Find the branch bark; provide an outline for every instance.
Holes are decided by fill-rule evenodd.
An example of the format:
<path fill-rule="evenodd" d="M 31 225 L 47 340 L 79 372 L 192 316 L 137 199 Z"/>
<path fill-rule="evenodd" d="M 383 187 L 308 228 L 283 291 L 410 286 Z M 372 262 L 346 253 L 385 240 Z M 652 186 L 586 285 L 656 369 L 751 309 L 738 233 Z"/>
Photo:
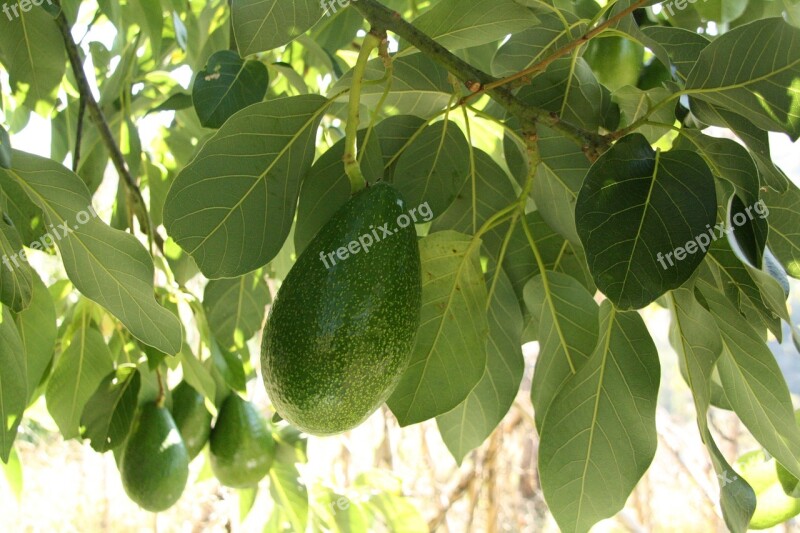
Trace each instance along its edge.
<path fill-rule="evenodd" d="M 400 14 L 388 8 L 376 0 L 359 0 L 351 4 L 373 27 L 391 31 L 407 41 L 423 53 L 441 65 L 474 92 L 483 90 L 509 112 L 523 122 L 538 121 L 558 130 L 579 144 L 588 155 L 596 152 L 599 147 L 604 147 L 607 142 L 604 137 L 594 132 L 587 131 L 561 120 L 558 115 L 529 105 L 520 100 L 507 87 L 491 85 L 499 82 L 496 78 L 474 67 L 450 52 L 430 37 L 402 18 Z"/>
<path fill-rule="evenodd" d="M 82 101 L 89 113 L 89 117 L 99 132 L 101 137 L 120 178 L 126 187 L 129 211 L 135 214 L 142 228 L 155 243 L 163 253 L 163 240 L 158 233 L 153 230 L 145 202 L 139 187 L 129 170 L 120 149 L 117 145 L 107 121 L 98 103 L 95 99 L 83 68 L 79 49 L 71 33 L 71 28 L 62 9 L 55 21 L 62 36 L 67 54 L 78 88 Z"/>

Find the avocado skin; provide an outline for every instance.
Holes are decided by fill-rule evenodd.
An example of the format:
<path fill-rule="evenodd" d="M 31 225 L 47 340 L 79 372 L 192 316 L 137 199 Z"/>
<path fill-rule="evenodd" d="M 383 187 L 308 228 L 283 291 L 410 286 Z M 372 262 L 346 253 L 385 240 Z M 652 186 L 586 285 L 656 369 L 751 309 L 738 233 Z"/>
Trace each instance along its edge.
<path fill-rule="evenodd" d="M 195 458 L 203 448 L 208 440 L 211 430 L 212 416 L 205 406 L 205 398 L 185 381 L 181 381 L 172 392 L 172 407 L 171 412 L 176 425 L 184 441 L 190 460 Z"/>
<path fill-rule="evenodd" d="M 142 508 L 152 512 L 164 511 L 176 503 L 182 494 L 188 478 L 189 455 L 170 412 L 166 408 L 158 406 L 155 402 L 149 402 L 141 406 L 133 424 L 122 454 L 119 465 L 123 487 L 130 498 Z"/>
<path fill-rule="evenodd" d="M 212 470 L 219 481 L 224 485 L 236 488 L 246 488 L 254 486 L 268 473 L 275 456 L 275 443 L 265 421 L 250 402 L 243 399 L 236 393 L 231 393 L 222 404 L 218 417 L 210 436 L 210 455 Z"/>
<path fill-rule="evenodd" d="M 358 426 L 388 398 L 408 365 L 420 315 L 421 283 L 419 247 L 413 223 L 402 229 L 396 223 L 398 216 L 406 212 L 407 208 L 399 193 L 389 184 L 377 183 L 355 194 L 322 228 L 298 259 L 281 286 L 271 308 L 262 341 L 262 373 L 267 392 L 278 414 L 296 427 L 310 434 L 321 436 L 337 434 Z M 361 251 L 326 267 L 319 255 L 335 252 L 365 234 L 372 234 L 373 228 L 381 239 L 373 243 L 367 252 Z M 384 237 L 379 227 L 387 224 L 393 235 Z"/>

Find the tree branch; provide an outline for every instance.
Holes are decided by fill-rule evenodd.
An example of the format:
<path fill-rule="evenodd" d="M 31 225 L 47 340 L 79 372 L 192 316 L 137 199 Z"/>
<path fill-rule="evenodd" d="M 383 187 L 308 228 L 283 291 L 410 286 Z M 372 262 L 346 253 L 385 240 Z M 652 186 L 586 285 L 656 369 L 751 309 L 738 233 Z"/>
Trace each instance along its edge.
<path fill-rule="evenodd" d="M 138 185 L 128 169 L 122 153 L 115 140 L 102 110 L 93 95 L 85 73 L 83 67 L 78 46 L 71 34 L 71 29 L 62 9 L 55 21 L 62 36 L 68 57 L 78 88 L 82 101 L 88 110 L 90 118 L 98 130 L 113 163 L 128 192 L 129 210 L 136 214 L 143 231 L 154 241 L 159 249 L 163 252 L 163 240 L 158 233 L 153 230 L 145 202 Z M 132 207 L 130 203 L 137 204 Z"/>
<path fill-rule="evenodd" d="M 519 79 L 526 78 L 533 74 L 544 70 L 555 61 L 591 39 L 609 27 L 615 24 L 644 5 L 647 0 L 638 0 L 630 6 L 587 32 L 582 36 L 568 43 L 540 61 L 521 71 L 507 77 L 488 84 L 483 87 L 482 91 L 487 91 L 493 88 L 508 84 Z M 472 94 L 467 100 L 474 96 Z"/>
<path fill-rule="evenodd" d="M 79 107 L 77 120 L 75 144 L 73 152 L 73 172 L 77 173 L 78 171 L 80 160 L 80 154 L 84 121 L 86 106 L 86 101 L 82 94 L 79 101 Z"/>
<path fill-rule="evenodd" d="M 388 8 L 376 0 L 359 0 L 351 4 L 373 27 L 391 31 L 404 39 L 438 63 L 464 83 L 473 92 L 480 91 L 499 80 L 474 67 L 450 52 L 423 32 L 402 18 L 400 14 Z M 582 146 L 587 155 L 595 152 L 597 148 L 606 144 L 604 137 L 594 132 L 587 131 L 565 122 L 556 114 L 528 105 L 513 95 L 511 91 L 501 85 L 485 89 L 486 93 L 512 114 L 524 122 L 538 121 L 558 130 Z"/>

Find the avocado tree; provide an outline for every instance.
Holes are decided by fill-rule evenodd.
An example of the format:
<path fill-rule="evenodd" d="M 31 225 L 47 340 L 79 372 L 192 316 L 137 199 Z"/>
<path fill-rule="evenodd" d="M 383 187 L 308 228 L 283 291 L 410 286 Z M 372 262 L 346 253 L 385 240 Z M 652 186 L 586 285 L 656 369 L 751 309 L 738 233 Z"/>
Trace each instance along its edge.
<path fill-rule="evenodd" d="M 655 456 L 659 355 L 639 310 L 653 304 L 670 310 L 670 339 L 693 397 L 699 433 L 717 473 L 722 517 L 731 531 L 773 524 L 800 512 L 800 431 L 784 376 L 766 343 L 767 337 L 799 336 L 788 313 L 789 277 L 800 278 L 800 191 L 771 158 L 768 131 L 800 138 L 800 4 L 795 0 L 611 0 L 162 0 L 25 0 L 4 4 L 0 18 L 0 249 L 0 461 L 14 464 L 16 438 L 28 407 L 42 400 L 64 439 L 86 439 L 98 453 L 113 452 L 128 496 L 145 509 L 159 512 L 173 504 L 185 488 L 189 463 L 208 443 L 211 468 L 221 483 L 253 492 L 263 477 L 278 502 L 271 524 L 297 530 L 341 527 L 342 517 L 314 516 L 294 464 L 305 460 L 305 434 L 335 434 L 359 424 L 384 401 L 402 427 L 433 419 L 457 462 L 488 439 L 512 405 L 525 371 L 521 344 L 539 341 L 530 394 L 539 441 L 537 467 L 545 502 L 563 531 L 583 531 L 620 510 Z M 760 468 L 779 481 L 787 511 L 760 518 L 759 488 L 718 447 L 708 421 L 710 409 L 732 410 L 763 448 Z M 50 122 L 49 158 L 14 149 L 15 137 L 37 116 Z M 247 385 L 261 367 L 275 412 L 261 412 L 247 400 Z M 375 505 L 374 518 L 393 528 L 387 506 Z M 278 297 L 257 353 L 268 305 Z"/>

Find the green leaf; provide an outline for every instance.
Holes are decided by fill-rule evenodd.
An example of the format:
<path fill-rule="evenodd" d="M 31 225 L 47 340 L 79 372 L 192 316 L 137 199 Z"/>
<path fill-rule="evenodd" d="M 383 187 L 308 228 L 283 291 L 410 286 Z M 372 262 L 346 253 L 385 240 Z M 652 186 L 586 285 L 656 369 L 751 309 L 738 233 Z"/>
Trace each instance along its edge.
<path fill-rule="evenodd" d="M 381 521 L 385 523 L 389 531 L 400 533 L 410 533 L 424 531 L 428 530 L 428 525 L 418 509 L 406 498 L 398 494 L 387 492 L 379 492 L 376 494 L 372 494 L 368 501 L 370 510 L 375 514 L 381 517 Z"/>
<path fill-rule="evenodd" d="M 517 96 L 526 103 L 557 113 L 562 120 L 593 132 L 601 125 L 603 118 L 603 109 L 604 91 L 587 62 L 582 58 L 565 57 L 555 61 L 542 73 L 538 75 L 532 85 L 523 86 Z"/>
<path fill-rule="evenodd" d="M 780 317 L 786 314 L 786 306 L 781 294 L 775 302 L 776 290 L 780 292 L 780 288 L 775 280 L 768 280 L 768 275 L 744 264 L 733 251 L 728 239 L 717 239 L 712 245 L 707 256 L 707 264 L 713 267 L 718 279 L 717 288 L 723 292 L 739 311 L 760 322 L 771 330 L 777 337 L 781 337 L 781 330 Z M 755 311 L 756 315 L 749 314 L 751 309 Z M 783 307 L 782 313 L 778 307 Z M 769 281 L 773 283 L 771 288 Z"/>
<path fill-rule="evenodd" d="M 48 289 L 38 276 L 34 274 L 32 278 L 32 296 L 29 307 L 16 314 L 16 324 L 25 354 L 24 360 L 27 378 L 28 402 L 32 399 L 35 390 L 39 385 L 53 357 L 57 335 L 56 312 L 55 305 Z"/>
<path fill-rule="evenodd" d="M 234 32 L 240 53 L 244 56 L 273 49 L 288 43 L 313 26 L 323 16 L 323 8 L 318 0 L 297 0 L 290 2 L 278 0 L 233 0 L 231 6 Z"/>
<path fill-rule="evenodd" d="M 715 176 L 731 183 L 735 188 L 737 193 L 747 205 L 753 205 L 758 201 L 760 184 L 759 173 L 750 153 L 737 142 L 726 138 L 717 138 L 702 134 L 699 130 L 681 128 L 679 138 L 674 144 L 674 148 L 696 150 L 704 159 Z"/>
<path fill-rule="evenodd" d="M 475 169 L 469 172 L 469 177 L 448 208 L 435 219 L 431 227 L 431 232 L 451 229 L 462 233 L 473 234 L 494 214 L 515 201 L 516 195 L 509 176 L 492 158 L 489 154 L 477 148 L 473 148 L 475 161 Z"/>
<path fill-rule="evenodd" d="M 710 42 L 708 38 L 695 32 L 680 28 L 663 26 L 649 26 L 641 29 L 647 37 L 657 42 L 667 51 L 672 64 L 675 68 L 677 76 L 683 80 L 687 78 L 702 51 Z"/>
<path fill-rule="evenodd" d="M 747 264 L 758 269 L 763 267 L 763 256 L 766 244 L 769 227 L 765 217 L 768 209 L 762 201 L 755 205 L 746 205 L 738 195 L 733 194 L 728 203 L 727 224 L 735 230 L 729 234 L 737 246 Z M 764 216 L 760 216 L 757 211 L 762 211 Z"/>
<path fill-rule="evenodd" d="M 133 11 L 137 24 L 144 29 L 149 37 L 154 58 L 160 56 L 162 43 L 162 36 L 165 18 L 162 12 L 162 8 L 160 0 L 140 0 L 137 2 L 129 2 L 126 7 Z"/>
<path fill-rule="evenodd" d="M 30 303 L 32 288 L 32 270 L 28 264 L 21 238 L 19 234 L 9 218 L 3 213 L 0 219 L 0 251 L 3 255 L 2 260 L 3 264 L 0 268 L 0 302 L 8 306 L 12 311 L 19 312 L 26 308 Z"/>
<path fill-rule="evenodd" d="M 749 120 L 738 114 L 717 106 L 712 105 L 696 98 L 690 97 L 690 107 L 692 112 L 698 119 L 707 124 L 721 126 L 732 130 L 747 147 L 756 162 L 762 183 L 781 193 L 786 192 L 789 188 L 790 182 L 783 172 L 777 167 L 771 157 L 768 132 L 758 128 Z"/>
<path fill-rule="evenodd" d="M 722 383 L 732 407 L 744 424 L 763 447 L 795 477 L 800 478 L 800 464 L 796 455 L 800 449 L 800 430 L 795 422 L 793 409 L 788 387 L 773 355 L 758 334 L 724 297 L 720 292 L 709 287 L 701 281 L 701 288 L 722 336 L 723 350 L 717 365 Z"/>
<path fill-rule="evenodd" d="M 769 221 L 770 228 L 768 242 L 770 248 L 786 270 L 788 274 L 795 278 L 800 278 L 800 191 L 796 186 L 792 186 L 785 194 L 779 194 L 771 190 L 765 190 L 764 199 L 768 207 Z"/>
<path fill-rule="evenodd" d="M 229 349 L 242 346 L 258 332 L 263 322 L 266 307 L 271 301 L 269 290 L 263 278 L 257 271 L 237 278 L 213 280 L 206 285 L 203 298 L 203 304 L 211 331 L 224 348 Z"/>
<path fill-rule="evenodd" d="M 153 282 L 154 270 L 151 257 L 133 235 L 108 227 L 98 218 L 92 208 L 90 194 L 78 176 L 53 161 L 16 151 L 14 170 L 0 170 L 0 183 L 5 188 L 8 182 L 18 185 L 43 211 L 61 255 L 67 275 L 81 293 L 104 307 L 121 321 L 136 338 L 166 353 L 173 354 L 180 350 L 182 331 L 177 317 L 157 304 L 153 295 Z"/>
<path fill-rule="evenodd" d="M 192 95 L 181 91 L 179 91 L 171 95 L 165 100 L 162 103 L 148 111 L 145 115 L 156 112 L 163 111 L 173 111 L 185 109 L 192 107 L 193 103 Z"/>
<path fill-rule="evenodd" d="M 122 444 L 128 435 L 137 405 L 137 400 L 142 378 L 134 365 L 122 365 L 105 377 L 89 399 L 84 407 L 81 418 L 81 426 L 85 427 L 81 437 L 89 439 L 94 450 L 102 453 L 117 447 Z"/>
<path fill-rule="evenodd" d="M 648 48 L 654 55 L 665 67 L 669 68 L 670 64 L 670 57 L 665 49 L 656 41 L 652 39 L 642 31 L 632 11 L 612 26 L 613 29 L 621 32 L 640 44 Z M 617 0 L 607 16 L 612 17 L 619 15 L 624 10 L 632 6 L 637 0 Z M 657 0 L 650 0 L 644 5 L 651 5 L 657 3 Z"/>
<path fill-rule="evenodd" d="M 202 125 L 209 128 L 218 128 L 232 115 L 248 106 L 262 101 L 269 85 L 269 76 L 266 66 L 259 61 L 243 60 L 235 51 L 223 50 L 215 53 L 209 58 L 205 68 L 198 72 L 192 87 L 192 102 Z"/>
<path fill-rule="evenodd" d="M 574 214 L 578 193 L 590 167 L 590 163 L 577 145 L 552 129 L 539 125 L 537 129 L 541 162 L 537 168 L 531 193 L 539 213 L 548 226 L 573 243 L 579 243 Z"/>
<path fill-rule="evenodd" d="M 326 531 L 334 531 L 338 533 L 365 533 L 369 532 L 367 517 L 362 504 L 349 498 L 342 494 L 317 486 L 311 499 L 315 503 L 313 511 L 315 516 L 323 523 L 319 525 Z"/>
<path fill-rule="evenodd" d="M 188 345 L 184 344 L 183 348 L 180 353 L 181 359 L 181 367 L 183 374 L 183 378 L 196 390 L 213 403 L 217 401 L 216 394 L 216 384 L 210 372 L 197 358 L 192 352 Z"/>
<path fill-rule="evenodd" d="M 676 288 L 685 282 L 705 257 L 707 251 L 694 239 L 711 240 L 706 233 L 715 222 L 717 204 L 713 177 L 701 157 L 690 151 L 653 152 L 645 138 L 637 133 L 623 138 L 595 162 L 588 174 L 579 194 L 576 207 L 576 223 L 594 281 L 599 289 L 621 309 L 642 308 L 668 290 Z"/>
<path fill-rule="evenodd" d="M 448 412 L 462 402 L 481 379 L 486 365 L 486 341 L 489 330 L 486 313 L 487 293 L 480 262 L 480 241 L 454 231 L 445 231 L 429 235 L 420 241 L 422 281 L 422 298 L 420 324 L 412 351 L 410 364 L 387 403 L 403 427 Z"/>
<path fill-rule="evenodd" d="M 69 439 L 79 436 L 79 424 L 84 407 L 103 379 L 113 370 L 111 354 L 101 334 L 91 327 L 83 327 L 75 332 L 68 347 L 61 354 L 57 360 L 52 374 L 49 380 L 45 395 L 48 410 L 64 438 Z"/>
<path fill-rule="evenodd" d="M 427 119 L 445 107 L 450 100 L 453 88 L 448 79 L 448 72 L 424 54 L 415 54 L 410 56 L 393 60 L 393 69 L 391 90 L 383 103 L 386 112 L 401 115 L 413 115 Z M 380 83 L 364 83 L 360 103 L 368 109 L 375 109 L 383 96 L 386 82 Z M 346 102 L 347 95 L 339 95 L 352 84 L 352 70 L 350 70 L 329 90 L 329 98 L 337 97 L 337 101 Z M 385 75 L 384 63 L 380 58 L 368 62 L 364 77 L 364 81 L 382 80 Z"/>
<path fill-rule="evenodd" d="M 27 405 L 27 381 L 25 361 L 25 351 L 11 313 L 5 306 L 1 306 L 0 317 L 0 367 L 2 371 L 0 375 L 0 461 L 8 463 L 10 455 L 17 432 L 19 421 Z"/>
<path fill-rule="evenodd" d="M 713 315 L 699 304 L 690 289 L 681 288 L 671 293 L 669 300 L 673 314 L 673 319 L 670 326 L 670 341 L 682 361 L 682 365 L 686 370 L 686 380 L 693 395 L 700 435 L 708 450 L 719 481 L 720 493 L 720 504 L 726 524 L 731 531 L 738 533 L 746 531 L 756 506 L 756 497 L 753 490 L 742 477 L 735 475 L 732 468 L 718 448 L 710 432 L 707 417 L 712 395 L 711 390 L 711 381 L 715 366 L 722 352 L 722 341 L 719 329 L 715 323 Z"/>
<path fill-rule="evenodd" d="M 211 338 L 211 343 L 209 347 L 211 354 L 211 361 L 213 365 L 213 369 L 217 371 L 225 384 L 232 389 L 240 391 L 246 391 L 246 377 L 244 367 L 244 362 L 239 353 L 220 348 L 215 340 Z"/>
<path fill-rule="evenodd" d="M 598 342 L 599 308 L 589 292 L 571 276 L 557 272 L 545 272 L 532 279 L 525 287 L 525 300 L 538 304 L 539 310 L 531 313 L 539 319 L 538 336 L 540 347 L 534 370 L 531 392 L 531 398 L 534 409 L 536 425 L 540 432 L 547 411 L 560 389 L 590 358 Z"/>
<path fill-rule="evenodd" d="M 623 508 L 629 495 L 652 461 L 657 443 L 655 412 L 660 373 L 657 350 L 640 316 L 634 312 L 620 312 L 606 300 L 600 307 L 600 339 L 591 357 L 577 373 L 565 383 L 553 400 L 544 418 L 539 449 L 539 468 L 543 492 L 549 507 L 562 531 L 585 531 L 598 521 L 611 516 Z"/>
<path fill-rule="evenodd" d="M 538 21 L 531 11 L 513 0 L 496 0 L 488 4 L 482 0 L 442 0 L 413 21 L 415 27 L 435 40 L 446 49 L 452 51 L 497 41 L 508 35 L 517 33 L 536 24 Z"/>
<path fill-rule="evenodd" d="M 449 121 L 439 121 L 427 127 L 408 146 L 397 161 L 393 183 L 401 193 L 409 206 L 417 206 L 427 203 L 434 216 L 443 213 L 453 201 L 467 179 L 469 168 L 469 148 L 465 136 L 457 125 Z"/>
<path fill-rule="evenodd" d="M 647 124 L 640 127 L 635 130 L 643 135 L 653 144 L 666 133 L 670 131 L 670 127 L 675 121 L 674 106 L 666 105 L 651 113 L 656 104 L 669 98 L 672 93 L 667 88 L 659 87 L 644 91 L 632 86 L 625 86 L 615 90 L 612 96 L 613 101 L 619 104 L 621 117 L 619 127 L 625 127 L 646 116 L 648 121 L 662 125 Z"/>
<path fill-rule="evenodd" d="M 707 20 L 712 20 L 719 23 L 728 23 L 733 21 L 740 17 L 745 11 L 748 4 L 748 0 L 703 0 L 703 2 L 696 3 L 694 7 L 701 17 Z"/>
<path fill-rule="evenodd" d="M 21 501 L 23 490 L 23 472 L 21 463 L 18 455 L 15 449 L 12 448 L 10 455 L 7 460 L 0 462 L 0 466 L 3 470 L 7 481 L 11 490 L 18 502 Z"/>
<path fill-rule="evenodd" d="M 523 223 L 527 224 L 539 250 L 546 269 L 565 273 L 576 279 L 592 293 L 596 290 L 592 282 L 583 252 L 579 245 L 572 244 L 550 228 L 537 210 L 525 215 L 525 218 L 518 221 L 509 239 L 502 267 L 508 275 L 520 303 L 524 305 L 523 297 L 525 284 L 536 275 L 540 273 L 537 262 L 522 226 Z M 501 230 L 488 233 L 485 238 L 485 248 L 492 259 L 496 262 L 507 227 L 503 226 Z"/>
<path fill-rule="evenodd" d="M 62 37 L 54 21 L 43 9 L 33 9 L 28 11 L 19 10 L 20 16 L 12 19 L 6 16 L 0 16 L 0 63 L 4 64 L 8 73 L 11 86 L 15 92 L 25 94 L 25 104 L 32 110 L 38 101 L 53 102 L 55 89 L 59 86 L 65 73 L 66 59 Z"/>
<path fill-rule="evenodd" d="M 467 453 L 481 445 L 507 413 L 515 398 L 522 378 L 524 363 L 520 346 L 523 324 L 521 312 L 512 287 L 506 276 L 501 272 L 488 311 L 489 331 L 486 364 L 482 378 L 462 403 L 452 410 L 436 418 L 438 428 L 445 444 L 458 463 L 462 462 Z"/>
<path fill-rule="evenodd" d="M 254 506 L 258 492 L 258 486 L 237 490 L 239 505 L 239 518 L 240 522 L 245 520 Z"/>
<path fill-rule="evenodd" d="M 273 513 L 280 513 L 289 523 L 292 531 L 305 531 L 308 520 L 309 508 L 307 487 L 302 483 L 298 470 L 293 463 L 277 460 L 273 464 L 269 472 L 270 482 L 270 493 L 276 504 Z"/>
<path fill-rule="evenodd" d="M 345 140 L 343 137 L 317 159 L 304 178 L 301 186 L 297 211 L 297 219 L 294 235 L 295 250 L 298 256 L 334 213 L 347 202 L 351 195 L 350 181 L 345 172 L 342 158 L 344 153 Z M 383 177 L 383 162 L 379 141 L 373 136 L 366 146 L 361 145 L 366 131 L 362 130 L 358 132 L 358 145 L 361 171 L 368 183 L 374 183 Z"/>
<path fill-rule="evenodd" d="M 5 213 L 11 218 L 17 231 L 22 239 L 23 243 L 31 243 L 41 238 L 44 234 L 46 230 L 45 223 L 42 212 L 30 199 L 20 186 L 9 182 L 3 184 L 2 194 L 0 194 L 0 199 L 4 204 Z"/>
<path fill-rule="evenodd" d="M 374 132 L 380 140 L 381 150 L 384 160 L 384 167 L 388 170 L 392 170 L 402 150 L 407 147 L 412 138 L 414 137 L 426 127 L 427 121 L 415 115 L 393 115 L 378 123 L 374 128 Z"/>
<path fill-rule="evenodd" d="M 734 29 L 718 37 L 703 50 L 686 82 L 686 91 L 698 98 L 743 114 L 757 126 L 766 130 L 786 132 L 794 141 L 800 137 L 800 89 L 796 81 L 800 74 L 800 29 L 791 26 L 780 18 L 772 18 L 756 21 Z"/>
<path fill-rule="evenodd" d="M 492 62 L 492 74 L 499 77 L 507 76 L 523 70 L 545 58 L 547 54 L 565 45 L 569 42 L 580 37 L 585 32 L 586 26 L 576 16 L 568 12 L 555 13 L 551 10 L 538 14 L 540 23 L 534 27 L 513 35 L 498 49 Z"/>
<path fill-rule="evenodd" d="M 192 255 L 203 274 L 210 278 L 233 277 L 244 274 L 264 265 L 278 253 L 292 226 L 301 178 L 312 164 L 317 126 L 329 102 L 318 95 L 304 95 L 268 101 L 253 105 L 232 116 L 203 146 L 193 161 L 183 168 L 174 181 L 166 199 L 163 219 L 168 232 L 178 244 Z"/>
<path fill-rule="evenodd" d="M 11 168 L 12 164 L 12 148 L 8 132 L 0 124 L 0 167 L 5 168 Z"/>

